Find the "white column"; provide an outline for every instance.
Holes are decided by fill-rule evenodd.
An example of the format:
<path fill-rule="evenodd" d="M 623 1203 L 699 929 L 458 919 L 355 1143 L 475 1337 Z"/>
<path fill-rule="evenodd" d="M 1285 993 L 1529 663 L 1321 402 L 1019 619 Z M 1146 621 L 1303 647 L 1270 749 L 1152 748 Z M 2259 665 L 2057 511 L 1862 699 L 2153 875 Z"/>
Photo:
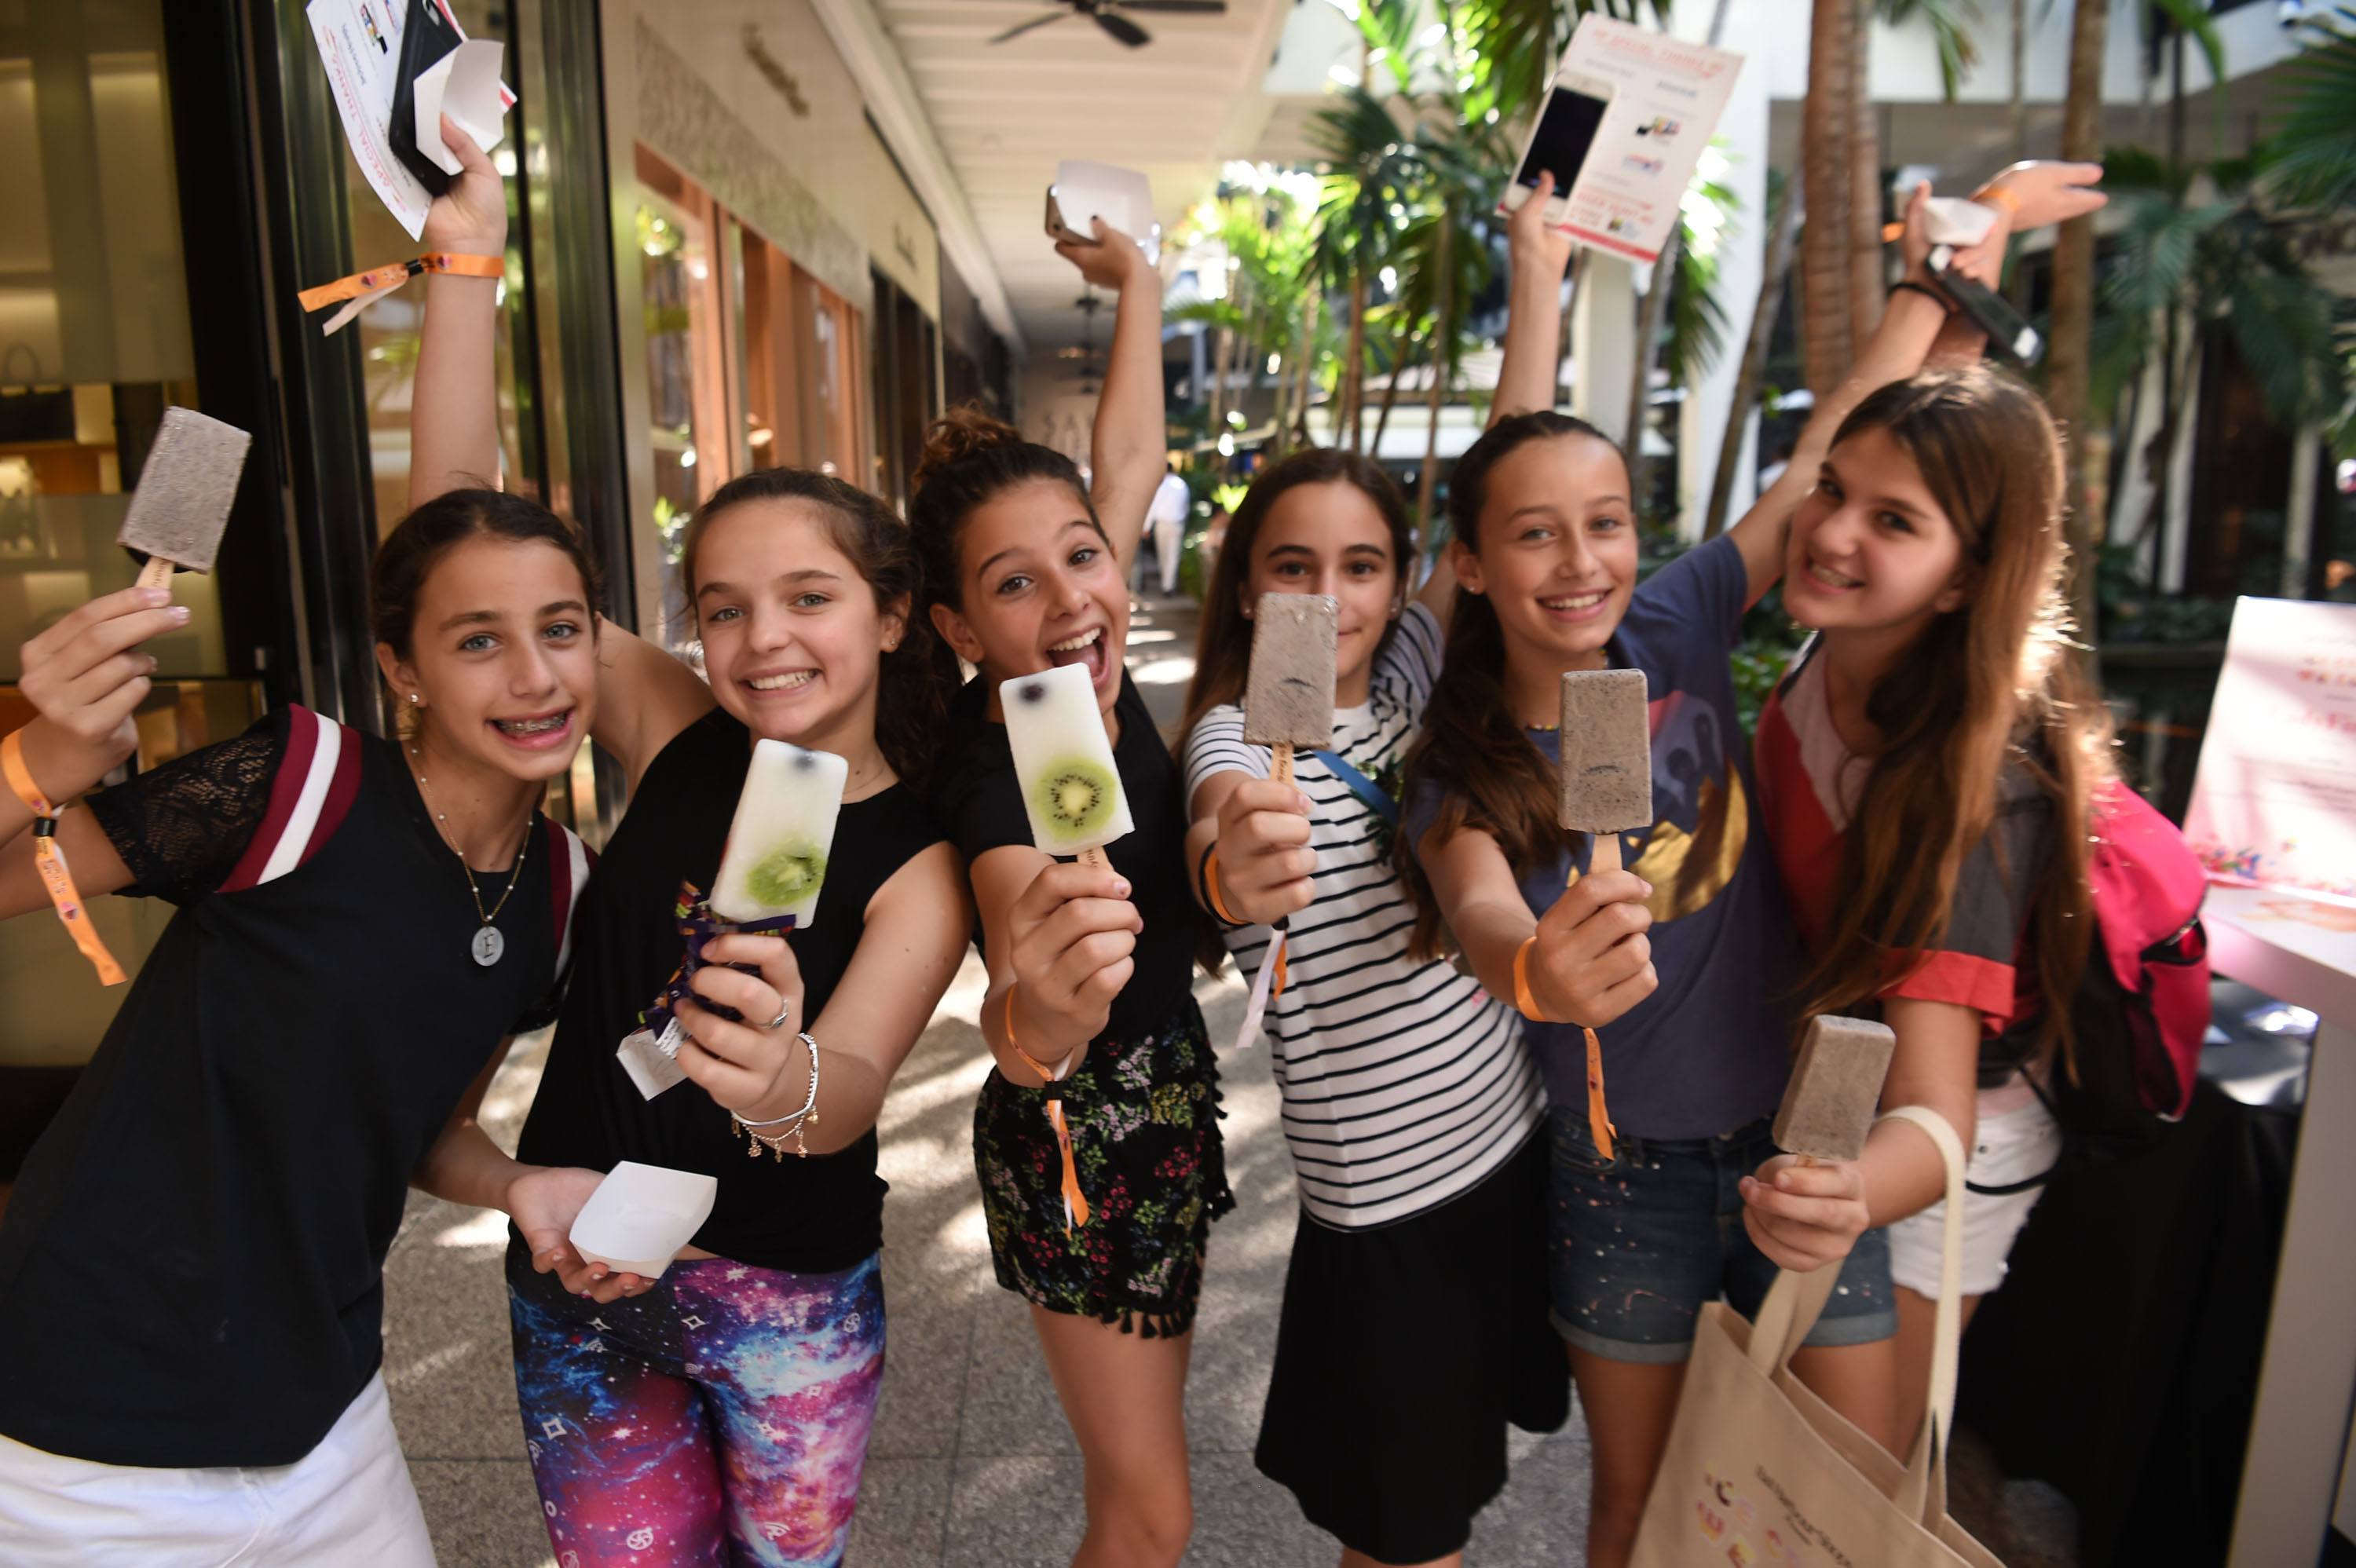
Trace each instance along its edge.
<path fill-rule="evenodd" d="M 1629 395 L 1635 361 L 1635 300 L 1632 263 L 1596 251 L 1586 258 L 1573 307 L 1572 353 L 1575 365 L 1572 411 L 1617 441 L 1625 442 Z"/>

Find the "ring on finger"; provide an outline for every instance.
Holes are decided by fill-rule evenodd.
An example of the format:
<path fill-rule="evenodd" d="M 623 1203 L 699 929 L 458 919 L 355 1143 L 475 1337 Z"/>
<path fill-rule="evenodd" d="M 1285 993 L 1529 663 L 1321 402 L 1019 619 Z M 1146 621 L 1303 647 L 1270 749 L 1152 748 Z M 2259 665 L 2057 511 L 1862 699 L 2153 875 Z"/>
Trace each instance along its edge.
<path fill-rule="evenodd" d="M 765 1032 L 774 1031 L 782 1028 L 790 1017 L 793 1008 L 790 998 L 781 998 L 780 1010 L 775 1018 L 761 1027 Z"/>

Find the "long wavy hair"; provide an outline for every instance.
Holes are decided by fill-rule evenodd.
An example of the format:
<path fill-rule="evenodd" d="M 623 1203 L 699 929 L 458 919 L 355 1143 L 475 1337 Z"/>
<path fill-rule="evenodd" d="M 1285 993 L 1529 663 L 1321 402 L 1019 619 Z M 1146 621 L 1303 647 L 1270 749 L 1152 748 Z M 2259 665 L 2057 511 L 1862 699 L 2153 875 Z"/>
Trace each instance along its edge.
<path fill-rule="evenodd" d="M 2072 651 L 2065 575 L 2063 441 L 2042 400 L 2016 379 L 1985 368 L 1922 375 L 1879 389 L 1859 405 L 1836 434 L 1833 450 L 1864 432 L 1881 430 L 1908 456 L 1962 541 L 1967 600 L 1934 620 L 1868 695 L 1867 716 L 1884 739 L 1850 817 L 1830 931 L 1800 986 L 1805 1013 L 1839 1012 L 1873 997 L 1945 936 L 1958 872 L 1993 822 L 2007 765 L 2024 768 L 2051 802 L 2056 832 L 2029 918 L 2043 1007 L 2037 1046 L 2040 1057 L 2073 1051 L 2070 1006 L 2087 963 L 2092 922 L 2088 874 L 2093 795 L 2114 777 L 2107 716 Z"/>
<path fill-rule="evenodd" d="M 1459 586 L 1453 603 L 1443 665 L 1427 704 L 1424 728 L 1406 759 L 1408 795 L 1427 779 L 1440 790 L 1440 808 L 1428 835 L 1441 844 L 1467 827 L 1489 833 L 1518 875 L 1560 852 L 1556 770 L 1529 741 L 1506 699 L 1504 681 L 1506 651 L 1503 630 L 1490 600 Z M 1504 457 L 1529 442 L 1574 436 L 1593 439 L 1618 452 L 1617 443 L 1583 420 L 1549 410 L 1506 417 L 1489 429 L 1459 460 L 1450 483 L 1448 515 L 1455 538 L 1477 557 L 1483 546 L 1480 526 L 1493 469 Z M 1395 848 L 1399 869 L 1418 912 L 1409 953 L 1419 960 L 1435 956 L 1442 944 L 1443 912 L 1417 857 L 1418 845 L 1402 833 Z"/>
<path fill-rule="evenodd" d="M 1414 549 L 1407 500 L 1397 483 L 1372 459 L 1337 448 L 1309 448 L 1272 464 L 1258 475 L 1233 517 L 1206 587 L 1199 624 L 1196 662 L 1175 750 L 1181 757 L 1196 725 L 1213 707 L 1240 702 L 1248 683 L 1253 626 L 1243 613 L 1242 602 L 1258 528 L 1282 495 L 1304 485 L 1337 482 L 1354 485 L 1376 507 L 1386 524 L 1395 576 L 1402 592 Z M 1394 624 L 1386 627 L 1375 655 L 1377 661 L 1397 628 Z"/>
<path fill-rule="evenodd" d="M 836 477 L 799 468 L 783 467 L 750 472 L 722 485 L 696 512 L 683 537 L 682 570 L 690 605 L 694 604 L 699 547 L 712 523 L 734 507 L 757 503 L 800 502 L 810 504 L 824 521 L 829 540 L 851 560 L 867 584 L 880 613 L 892 614 L 905 605 L 905 628 L 898 648 L 880 653 L 875 721 L 877 745 L 896 775 L 914 788 L 923 787 L 946 714 L 947 694 L 935 678 L 934 667 L 941 646 L 927 618 L 922 613 L 923 573 L 911 531 L 882 500 Z"/>

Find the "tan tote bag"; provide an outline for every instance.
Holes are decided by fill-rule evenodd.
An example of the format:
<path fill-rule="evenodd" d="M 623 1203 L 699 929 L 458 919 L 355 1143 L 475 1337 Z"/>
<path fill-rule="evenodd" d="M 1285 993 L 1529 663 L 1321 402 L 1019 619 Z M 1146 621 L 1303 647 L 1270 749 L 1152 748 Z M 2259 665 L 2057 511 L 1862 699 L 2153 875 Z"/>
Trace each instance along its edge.
<path fill-rule="evenodd" d="M 1780 1274 L 1753 1326 L 1722 1302 L 1706 1306 L 1663 1464 L 1646 1502 L 1632 1568 L 1997 1568 L 2003 1565 L 1946 1514 L 1946 1464 L 1959 1351 L 1964 1152 L 1954 1129 L 1934 1111 L 1913 1105 L 1886 1115 L 1919 1125 L 1939 1147 L 1946 1169 L 1944 1257 L 1925 1430 L 1903 1466 L 1799 1382 L 1788 1364 L 1830 1296 L 1838 1269 Z"/>

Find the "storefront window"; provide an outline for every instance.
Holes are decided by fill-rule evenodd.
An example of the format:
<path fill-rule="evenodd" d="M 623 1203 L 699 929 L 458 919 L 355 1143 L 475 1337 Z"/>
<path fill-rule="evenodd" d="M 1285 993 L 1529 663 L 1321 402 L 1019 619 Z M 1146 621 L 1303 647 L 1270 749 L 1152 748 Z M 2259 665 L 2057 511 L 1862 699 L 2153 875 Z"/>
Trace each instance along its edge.
<path fill-rule="evenodd" d="M 703 498 L 733 475 L 735 466 L 729 416 L 729 356 L 723 335 L 728 315 L 714 234 L 721 219 L 705 191 L 642 148 L 637 160 L 639 183 L 636 233 L 641 251 L 648 387 L 648 414 L 655 491 L 649 522 L 662 539 L 660 603 L 666 640 L 677 648 L 694 637 L 679 572 L 685 524 Z"/>

